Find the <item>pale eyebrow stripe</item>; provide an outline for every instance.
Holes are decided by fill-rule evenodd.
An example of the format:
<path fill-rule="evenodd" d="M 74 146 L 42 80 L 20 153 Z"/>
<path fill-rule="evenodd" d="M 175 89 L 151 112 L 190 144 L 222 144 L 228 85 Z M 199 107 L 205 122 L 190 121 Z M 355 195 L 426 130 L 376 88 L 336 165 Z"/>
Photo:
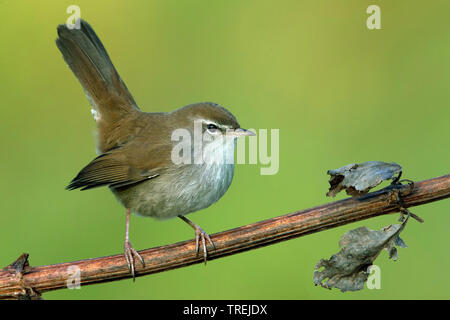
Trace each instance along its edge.
<path fill-rule="evenodd" d="M 213 124 L 220 128 L 225 129 L 234 129 L 230 126 L 225 125 L 221 125 L 213 121 L 208 119 L 202 119 L 204 118 L 200 119 L 199 120 L 206 124 Z"/>

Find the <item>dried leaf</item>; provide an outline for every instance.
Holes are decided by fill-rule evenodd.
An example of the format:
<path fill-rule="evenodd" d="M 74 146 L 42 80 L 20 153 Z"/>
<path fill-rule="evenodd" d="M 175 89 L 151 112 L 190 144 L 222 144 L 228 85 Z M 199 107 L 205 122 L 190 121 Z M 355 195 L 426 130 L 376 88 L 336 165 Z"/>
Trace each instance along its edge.
<path fill-rule="evenodd" d="M 399 234 L 403 229 L 407 221 L 407 219 L 401 224 L 396 224 L 386 227 L 379 231 L 370 229 L 366 227 L 362 227 L 349 231 L 342 236 L 339 245 L 342 249 L 328 260 L 321 259 L 315 268 L 313 279 L 315 284 L 327 288 L 338 288 L 343 292 L 361 290 L 369 275 L 369 268 L 382 250 L 386 249 L 393 260 L 397 260 L 398 256 L 397 250 L 394 246 L 405 247 L 406 249 L 406 244 L 399 238 Z M 323 267 L 323 271 L 318 271 Z"/>
<path fill-rule="evenodd" d="M 358 196 L 366 194 L 372 188 L 380 184 L 382 181 L 397 178 L 395 174 L 401 174 L 402 170 L 401 166 L 393 162 L 389 163 L 378 161 L 370 161 L 359 164 L 350 164 L 335 170 L 330 170 L 327 172 L 331 177 L 329 181 L 330 188 L 326 196 L 331 196 L 333 197 L 342 190 L 346 190 L 347 194 L 353 196 Z"/>

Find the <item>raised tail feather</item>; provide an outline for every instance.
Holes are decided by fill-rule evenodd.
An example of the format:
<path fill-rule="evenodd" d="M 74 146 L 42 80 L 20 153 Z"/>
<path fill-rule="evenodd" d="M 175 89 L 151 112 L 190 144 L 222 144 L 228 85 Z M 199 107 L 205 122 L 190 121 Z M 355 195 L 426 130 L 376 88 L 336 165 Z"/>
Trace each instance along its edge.
<path fill-rule="evenodd" d="M 101 113 L 107 108 L 118 108 L 122 112 L 132 108 L 139 110 L 132 96 L 118 74 L 111 61 L 108 54 L 103 45 L 89 24 L 81 18 L 80 23 L 80 29 L 70 29 L 64 24 L 59 25 L 57 29 L 59 38 L 56 39 L 56 43 L 63 56 L 65 61 L 78 79 L 83 87 L 93 107 Z M 111 103 L 111 95 L 121 102 Z"/>
<path fill-rule="evenodd" d="M 127 141 L 132 134 L 128 129 L 133 127 L 131 123 L 139 114 L 139 110 L 132 96 L 118 74 L 111 61 L 107 52 L 99 39 L 89 24 L 85 20 L 80 20 L 80 29 L 70 29 L 65 25 L 59 25 L 57 29 L 59 37 L 56 39 L 56 43 L 64 59 L 83 87 L 93 108 L 93 112 L 98 128 L 97 149 L 100 154 Z"/>

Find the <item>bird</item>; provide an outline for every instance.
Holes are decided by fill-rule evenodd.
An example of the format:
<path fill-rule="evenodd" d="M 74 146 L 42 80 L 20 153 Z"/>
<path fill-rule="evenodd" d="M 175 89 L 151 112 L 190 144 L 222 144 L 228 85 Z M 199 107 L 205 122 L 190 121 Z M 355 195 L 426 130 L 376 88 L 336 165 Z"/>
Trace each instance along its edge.
<path fill-rule="evenodd" d="M 208 245 L 215 251 L 215 246 L 210 237 L 202 228 L 187 218 L 187 214 L 206 208 L 218 201 L 228 189 L 232 181 L 234 173 L 234 153 L 237 137 L 256 135 L 252 131 L 241 128 L 234 115 L 221 105 L 211 102 L 194 103 L 166 112 L 145 112 L 140 109 L 115 68 L 105 48 L 91 26 L 83 19 L 79 19 L 79 28 L 70 27 L 65 24 L 58 25 L 56 44 L 68 66 L 81 84 L 92 108 L 91 110 L 97 127 L 96 148 L 97 156 L 84 167 L 65 189 L 72 190 L 76 189 L 87 190 L 99 187 L 108 187 L 122 206 L 126 209 L 126 219 L 124 247 L 124 255 L 131 275 L 135 280 L 137 259 L 145 268 L 145 261 L 131 244 L 129 234 L 130 214 L 161 220 L 178 217 L 194 229 L 197 256 L 202 246 L 204 264 L 208 258 Z M 178 129 L 193 136 L 198 131 L 202 137 L 200 147 L 191 141 L 181 153 L 188 161 L 174 161 L 174 151 L 180 139 L 173 139 L 174 134 Z M 222 161 L 225 156 L 232 161 Z"/>

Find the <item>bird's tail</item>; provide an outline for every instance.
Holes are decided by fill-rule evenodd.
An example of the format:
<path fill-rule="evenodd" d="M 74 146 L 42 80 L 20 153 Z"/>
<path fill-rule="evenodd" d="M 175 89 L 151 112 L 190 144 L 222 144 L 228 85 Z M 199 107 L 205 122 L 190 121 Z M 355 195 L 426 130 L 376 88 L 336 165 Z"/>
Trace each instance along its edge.
<path fill-rule="evenodd" d="M 65 61 L 78 79 L 83 87 L 94 109 L 101 113 L 113 113 L 117 115 L 138 108 L 133 98 L 114 67 L 105 48 L 89 24 L 85 21 L 80 19 L 80 28 L 69 29 L 65 24 L 59 25 L 57 29 L 59 37 L 56 39 L 56 43 L 63 56 Z M 111 101 L 112 98 L 119 101 Z"/>

